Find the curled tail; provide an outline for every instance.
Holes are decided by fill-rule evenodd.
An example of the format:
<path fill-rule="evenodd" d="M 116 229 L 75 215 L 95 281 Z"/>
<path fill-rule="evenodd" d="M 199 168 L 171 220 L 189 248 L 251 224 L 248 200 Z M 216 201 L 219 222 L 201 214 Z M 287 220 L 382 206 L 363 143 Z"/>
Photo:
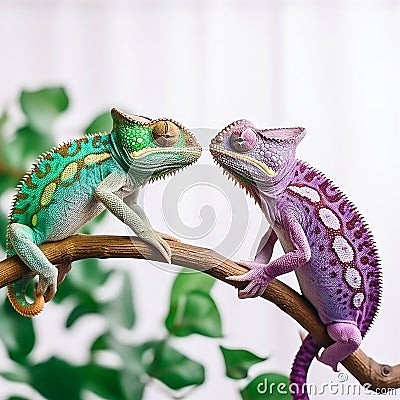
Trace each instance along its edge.
<path fill-rule="evenodd" d="M 37 296 L 36 295 L 35 300 L 32 304 L 28 302 L 25 296 L 25 290 L 28 283 L 32 277 L 29 273 L 18 280 L 8 285 L 7 290 L 8 297 L 12 306 L 17 312 L 23 316 L 28 317 L 32 317 L 38 315 L 43 309 L 45 301 L 43 295 Z"/>
<path fill-rule="evenodd" d="M 290 375 L 290 386 L 293 400 L 309 400 L 306 385 L 307 372 L 314 357 L 316 357 L 321 346 L 316 340 L 309 335 L 307 335 L 302 344 L 295 358 Z"/>

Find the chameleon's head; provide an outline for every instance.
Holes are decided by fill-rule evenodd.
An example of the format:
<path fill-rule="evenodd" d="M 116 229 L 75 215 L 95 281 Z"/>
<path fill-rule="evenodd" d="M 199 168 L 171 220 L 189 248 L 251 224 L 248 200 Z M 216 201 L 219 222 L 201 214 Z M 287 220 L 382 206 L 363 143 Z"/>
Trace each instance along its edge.
<path fill-rule="evenodd" d="M 155 120 L 140 116 L 134 115 L 128 115 L 114 108 L 110 111 L 113 119 L 113 131 L 116 135 L 117 146 L 124 150 L 126 164 L 130 164 L 129 167 L 147 176 L 151 181 L 163 177 L 195 162 L 201 155 L 201 148 L 194 135 L 187 129 L 179 123 L 173 120 L 164 118 Z"/>
<path fill-rule="evenodd" d="M 210 149 L 215 161 L 237 181 L 248 189 L 253 186 L 276 189 L 292 169 L 295 161 L 295 151 L 298 144 L 305 134 L 305 128 L 291 128 L 259 130 L 250 122 L 246 120 L 238 120 L 227 126 L 211 140 Z"/>

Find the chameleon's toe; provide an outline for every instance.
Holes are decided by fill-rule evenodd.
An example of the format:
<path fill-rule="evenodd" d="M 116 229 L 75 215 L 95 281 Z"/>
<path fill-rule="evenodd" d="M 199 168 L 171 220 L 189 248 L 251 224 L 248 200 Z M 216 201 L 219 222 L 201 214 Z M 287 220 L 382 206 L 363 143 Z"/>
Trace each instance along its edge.
<path fill-rule="evenodd" d="M 53 274 L 50 278 L 42 276 L 39 277 L 39 281 L 36 287 L 36 296 L 43 296 L 45 301 L 45 302 L 49 302 L 54 296 L 56 294 L 57 288 L 58 271 L 55 269 L 56 274 L 55 275 Z"/>
<path fill-rule="evenodd" d="M 244 274 L 236 276 L 229 276 L 225 279 L 229 280 L 241 282 L 249 282 L 247 286 L 243 289 L 240 289 L 238 294 L 241 299 L 259 296 L 263 294 L 269 283 L 273 278 L 267 275 L 264 267 L 257 266 L 252 269 Z"/>
<path fill-rule="evenodd" d="M 169 264 L 171 264 L 172 252 L 170 247 L 168 244 L 161 236 L 157 235 L 156 239 L 158 239 L 151 243 L 157 248 L 164 258 Z"/>
<path fill-rule="evenodd" d="M 236 265 L 237 264 L 246 268 L 250 270 L 256 268 L 261 268 L 262 266 L 262 264 L 252 261 L 236 261 Z"/>
<path fill-rule="evenodd" d="M 240 299 L 251 298 L 256 297 L 261 290 L 263 291 L 262 287 L 256 282 L 252 281 L 247 285 L 245 289 L 239 290 L 238 295 L 238 296 Z"/>

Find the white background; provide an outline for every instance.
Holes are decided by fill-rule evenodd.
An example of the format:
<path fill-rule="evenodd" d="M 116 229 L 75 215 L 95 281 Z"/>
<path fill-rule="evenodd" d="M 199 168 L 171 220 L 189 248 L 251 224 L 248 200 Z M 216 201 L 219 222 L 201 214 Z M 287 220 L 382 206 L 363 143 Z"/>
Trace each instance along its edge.
<path fill-rule="evenodd" d="M 384 271 L 384 291 L 381 311 L 375 325 L 362 344 L 362 349 L 378 361 L 393 364 L 400 361 L 398 312 L 399 292 L 398 250 L 400 241 L 398 232 L 400 195 L 398 188 L 399 152 L 400 32 L 400 2 L 386 0 L 288 1 L 121 1 L 36 1 L 0 0 L 0 108 L 11 104 L 21 89 L 37 89 L 47 85 L 65 85 L 72 100 L 69 112 L 56 126 L 60 141 L 76 134 L 96 113 L 116 105 L 129 112 L 155 117 L 168 116 L 178 120 L 190 128 L 210 128 L 195 130 L 204 147 L 214 133 L 235 119 L 248 118 L 261 128 L 272 127 L 305 126 L 308 134 L 298 148 L 298 156 L 323 171 L 337 183 L 358 206 L 374 232 Z M 298 325 L 274 306 L 260 300 L 238 301 L 234 290 L 218 283 L 212 292 L 222 310 L 225 336 L 220 342 L 227 347 L 242 347 L 271 357 L 264 369 L 288 374 L 300 341 Z M 173 275 L 146 262 L 126 261 L 104 263 L 131 270 L 135 287 L 135 301 L 139 315 L 134 340 L 160 335 Z M 101 329 L 95 316 L 68 331 L 59 329 L 67 311 L 50 304 L 36 320 L 40 334 L 35 360 L 43 360 L 55 353 L 75 363 L 84 362 L 87 356 L 86 346 Z M 207 382 L 190 396 L 190 400 L 229 398 L 238 398 L 235 382 L 225 379 L 222 362 L 215 341 L 202 337 L 192 337 L 173 344 L 207 366 Z M 198 223 L 200 207 L 208 203 L 218 211 L 214 233 L 195 243 L 214 248 L 216 235 L 225 230 L 227 221 L 234 221 L 236 210 L 221 206 L 222 198 L 218 189 L 205 188 L 204 196 L 196 196 L 197 201 L 182 201 L 169 207 L 179 207 L 182 217 L 189 225 Z M 232 257 L 241 260 L 250 257 L 261 218 L 259 210 L 248 200 L 249 223 L 243 242 Z M 163 183 L 148 189 L 146 207 L 153 225 L 164 232 L 168 230 L 159 209 Z M 317 383 L 336 381 L 336 375 L 325 366 L 314 362 L 308 380 Z M 125 228 L 110 216 L 100 232 L 125 234 Z M 0 398 L 24 388 L 0 380 Z M 155 386 L 146 391 L 145 400 L 169 398 Z M 212 164 L 209 154 L 204 154 L 198 165 Z M 7 363 L 0 348 L 0 363 L 4 369 Z M 285 281 L 295 286 L 294 277 L 285 277 Z M 320 399 L 339 398 L 325 393 Z M 31 399 L 41 398 L 29 391 Z M 237 187 L 235 197 L 243 193 Z"/>

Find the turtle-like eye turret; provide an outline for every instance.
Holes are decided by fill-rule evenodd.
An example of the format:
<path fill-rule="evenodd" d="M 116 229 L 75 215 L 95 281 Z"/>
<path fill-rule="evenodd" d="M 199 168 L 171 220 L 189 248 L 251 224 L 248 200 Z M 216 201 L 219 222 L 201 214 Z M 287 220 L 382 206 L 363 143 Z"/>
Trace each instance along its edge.
<path fill-rule="evenodd" d="M 256 135 L 253 129 L 249 128 L 244 129 L 246 130 L 240 131 L 234 131 L 231 135 L 230 141 L 232 148 L 238 152 L 244 152 L 249 151 L 255 147 L 256 141 Z"/>
<path fill-rule="evenodd" d="M 164 147 L 168 147 L 172 146 L 177 143 L 180 136 L 180 128 L 173 123 L 169 121 L 157 121 L 151 129 L 154 140 L 159 146 Z"/>

